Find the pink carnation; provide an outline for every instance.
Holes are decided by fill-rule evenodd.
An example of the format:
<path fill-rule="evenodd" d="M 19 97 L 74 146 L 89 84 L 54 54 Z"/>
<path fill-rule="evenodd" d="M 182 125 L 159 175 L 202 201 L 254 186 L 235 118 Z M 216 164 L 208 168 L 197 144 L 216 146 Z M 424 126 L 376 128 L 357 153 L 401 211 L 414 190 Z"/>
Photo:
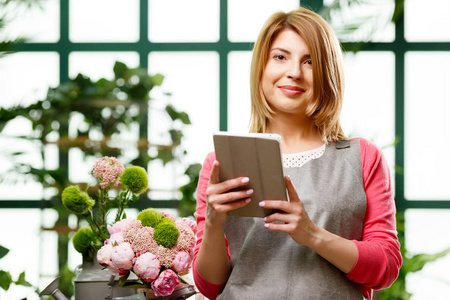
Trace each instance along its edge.
<path fill-rule="evenodd" d="M 166 269 L 160 274 L 158 278 L 151 283 L 151 286 L 155 296 L 167 296 L 172 294 L 174 290 L 180 283 L 180 281 L 177 275 L 174 271 L 170 269 Z"/>
<path fill-rule="evenodd" d="M 101 189 L 106 189 L 112 185 L 118 185 L 120 180 L 120 176 L 125 170 L 124 166 L 114 157 L 109 157 L 105 156 L 97 159 L 94 165 L 92 173 L 94 177 L 98 179 L 99 183 Z"/>
<path fill-rule="evenodd" d="M 133 268 L 133 264 L 135 259 L 135 255 L 134 252 L 129 243 L 124 242 L 119 245 L 114 247 L 112 252 L 111 255 L 111 260 L 114 265 L 119 271 L 120 275 L 124 275 L 130 270 Z"/>
<path fill-rule="evenodd" d="M 106 244 L 100 248 L 97 253 L 97 259 L 100 265 L 107 266 L 111 263 L 111 256 L 113 249 L 113 248 L 112 244 Z"/>
<path fill-rule="evenodd" d="M 182 222 L 183 221 L 191 228 L 194 233 L 195 235 L 197 231 L 197 223 L 195 221 L 188 218 L 182 218 Z"/>
<path fill-rule="evenodd" d="M 117 243 L 117 245 L 122 243 L 124 240 L 123 234 L 120 232 L 118 232 L 111 235 L 110 239 L 106 240 L 105 243 L 110 244 L 114 246 L 115 246 L 115 243 Z"/>
<path fill-rule="evenodd" d="M 191 262 L 191 257 L 189 253 L 185 251 L 181 251 L 176 254 L 176 255 L 173 262 L 173 270 L 177 272 L 181 272 L 187 269 L 189 266 Z"/>
<path fill-rule="evenodd" d="M 112 226 L 108 225 L 107 226 L 108 231 L 110 234 L 111 235 L 115 233 L 121 232 L 123 227 L 131 221 L 133 219 L 123 219 L 113 224 Z"/>
<path fill-rule="evenodd" d="M 147 252 L 137 257 L 134 267 L 134 271 L 137 276 L 148 282 L 152 281 L 158 276 L 161 266 L 156 256 L 149 252 Z"/>

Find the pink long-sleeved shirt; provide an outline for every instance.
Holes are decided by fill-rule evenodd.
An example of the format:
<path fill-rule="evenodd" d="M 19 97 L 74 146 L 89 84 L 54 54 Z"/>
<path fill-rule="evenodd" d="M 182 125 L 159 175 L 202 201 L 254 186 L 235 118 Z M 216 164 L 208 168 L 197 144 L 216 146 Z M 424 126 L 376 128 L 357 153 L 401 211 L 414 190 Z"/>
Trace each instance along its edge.
<path fill-rule="evenodd" d="M 365 297 L 372 298 L 373 289 L 381 289 L 389 286 L 396 280 L 402 261 L 400 246 L 397 236 L 395 215 L 396 211 L 394 197 L 387 163 L 380 149 L 367 140 L 360 138 L 360 145 L 363 181 L 366 194 L 367 204 L 363 228 L 362 240 L 353 240 L 358 250 L 358 259 L 352 269 L 347 275 L 348 279 L 360 284 Z M 210 153 L 205 160 L 200 177 L 197 192 L 197 210 L 195 214 L 198 226 L 197 237 L 197 242 L 194 252 L 193 273 L 196 286 L 203 295 L 210 299 L 215 299 L 226 284 L 218 285 L 209 282 L 201 276 L 196 267 L 196 259 L 202 240 L 205 222 L 206 206 L 206 190 L 212 165 L 215 159 L 215 153 Z"/>

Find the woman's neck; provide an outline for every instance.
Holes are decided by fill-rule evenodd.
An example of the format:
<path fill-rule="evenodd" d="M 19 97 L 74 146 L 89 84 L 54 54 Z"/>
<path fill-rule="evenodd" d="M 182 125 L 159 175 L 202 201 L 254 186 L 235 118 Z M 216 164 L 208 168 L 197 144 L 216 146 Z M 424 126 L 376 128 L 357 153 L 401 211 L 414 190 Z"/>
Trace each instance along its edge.
<path fill-rule="evenodd" d="M 305 118 L 283 119 L 277 116 L 273 119 L 268 121 L 266 128 L 266 133 L 276 133 L 282 136 L 282 153 L 288 154 L 289 153 L 297 153 L 315 149 L 323 145 L 324 143 L 313 121 Z"/>

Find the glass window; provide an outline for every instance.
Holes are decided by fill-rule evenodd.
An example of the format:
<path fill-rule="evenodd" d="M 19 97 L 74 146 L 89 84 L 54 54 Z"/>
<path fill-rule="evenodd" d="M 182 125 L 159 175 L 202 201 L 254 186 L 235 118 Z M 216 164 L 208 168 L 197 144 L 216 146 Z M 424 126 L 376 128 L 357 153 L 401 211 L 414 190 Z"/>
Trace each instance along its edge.
<path fill-rule="evenodd" d="M 448 171 L 450 167 L 450 157 L 448 153 L 450 142 L 447 137 L 450 136 L 450 121 L 448 117 L 450 113 L 450 105 L 448 89 L 448 83 L 450 79 L 450 54 L 446 52 L 407 52 L 405 58 L 405 197 L 409 200 L 422 200 L 426 199 L 439 200 L 450 200 L 450 190 L 448 186 Z"/>
<path fill-rule="evenodd" d="M 444 250 L 450 248 L 450 239 L 446 238 L 450 236 L 450 210 L 434 210 L 410 209 L 405 212 L 405 242 L 409 256 L 422 253 L 429 254 L 434 254 Z M 450 274 L 448 271 L 450 267 L 450 254 L 431 263 L 427 263 L 422 270 L 408 275 L 407 280 L 407 290 L 413 294 L 412 299 L 438 299 L 450 292 Z"/>
<path fill-rule="evenodd" d="M 228 0 L 228 39 L 232 42 L 248 42 L 255 41 L 266 19 L 272 14 L 278 11 L 282 11 L 287 12 L 299 7 L 299 0 L 280 0 L 276 1 L 266 0 L 249 0 L 245 1 L 235 0 Z"/>
<path fill-rule="evenodd" d="M 53 52 L 31 53 L 22 52 L 10 55 L 5 57 L 0 60 L 0 98 L 2 107 L 11 107 L 17 105 L 27 106 L 40 100 L 45 98 L 48 88 L 53 87 L 58 85 L 59 77 L 59 59 L 58 54 Z M 13 166 L 11 156 L 16 151 L 24 152 L 19 162 L 28 163 L 38 168 L 42 167 L 42 161 L 40 158 L 40 150 L 34 142 L 30 140 L 25 140 L 17 141 L 13 136 L 31 136 L 32 132 L 31 122 L 23 118 L 17 118 L 6 126 L 2 131 L 0 139 L 0 150 L 2 154 L 0 161 L 3 170 L 8 170 Z M 42 199 L 43 191 L 41 185 L 35 182 L 31 179 L 8 171 L 7 181 L 1 184 L 0 189 L 2 192 L 2 199 L 15 199 L 38 200 Z M 18 189 L 18 183 L 22 187 Z"/>
<path fill-rule="evenodd" d="M 250 51 L 235 51 L 229 53 L 228 58 L 228 130 L 234 132 L 249 132 L 249 126 L 251 107 L 251 103 L 249 83 L 250 77 L 250 68 L 252 52 Z"/>
<path fill-rule="evenodd" d="M 139 40 L 139 0 L 130 0 L 126 2 L 118 0 L 69 0 L 69 37 L 72 42 L 135 42 Z"/>
<path fill-rule="evenodd" d="M 427 42 L 434 41 L 432 42 L 450 41 L 450 32 L 448 29 L 450 25 L 449 11 L 450 9 L 450 2 L 446 0 L 429 0 L 425 2 L 420 0 L 409 0 L 405 2 L 405 40 L 412 42 Z"/>
<path fill-rule="evenodd" d="M 60 5 L 58 0 L 48 0 L 44 1 L 40 1 L 38 5 L 32 5 L 28 6 L 18 3 L 20 1 L 11 2 L 8 7 L 5 20 L 11 20 L 7 22 L 7 26 L 0 31 L 0 38 L 3 40 L 14 39 L 20 37 L 26 37 L 29 42 L 57 42 L 60 37 L 59 29 L 60 17 Z"/>
<path fill-rule="evenodd" d="M 326 12 L 327 18 L 335 31 L 342 42 L 356 42 L 361 41 L 384 42 L 392 42 L 395 38 L 395 24 L 391 22 L 395 6 L 395 2 L 392 0 L 366 1 L 346 1 L 324 0 L 324 12 Z"/>
<path fill-rule="evenodd" d="M 16 281 L 21 272 L 25 271 L 26 279 L 31 283 L 36 284 L 39 280 L 39 265 L 42 252 L 36 251 L 41 244 L 40 237 L 41 218 L 39 209 L 2 209 L 0 212 L 1 244 L 10 250 L 6 256 L 1 260 L 1 269 L 10 272 L 13 279 Z M 7 292 L 1 291 L 2 298 L 7 299 L 21 299 L 25 297 L 30 297 L 27 299 L 38 299 L 32 288 L 25 288 L 17 287 L 13 284 Z M 51 249 L 57 246 L 53 244 L 47 247 L 50 255 L 54 253 Z M 55 259 L 54 262 L 46 266 L 51 269 L 57 262 Z"/>
<path fill-rule="evenodd" d="M 345 74 L 345 92 L 341 120 L 342 126 L 345 133 L 352 137 L 360 136 L 369 139 L 379 146 L 382 147 L 392 144 L 395 139 L 395 102 L 394 95 L 395 91 L 394 80 L 394 54 L 391 52 L 358 52 L 357 54 L 351 53 L 346 53 L 344 62 Z M 382 149 L 391 167 L 394 168 L 394 147 Z"/>
<path fill-rule="evenodd" d="M 139 66 L 139 55 L 135 52 L 111 52 L 72 52 L 69 56 L 69 77 L 74 78 L 80 73 L 90 77 L 93 80 L 97 80 L 101 78 L 105 78 L 110 79 L 114 77 L 113 67 L 116 61 L 120 61 L 126 64 L 128 67 L 133 68 Z"/>
<path fill-rule="evenodd" d="M 183 165 L 172 164 L 172 170 L 168 167 L 163 168 L 159 161 L 152 162 L 149 168 L 150 188 L 157 189 L 172 189 L 178 186 L 180 182 L 173 181 L 172 172 L 181 175 L 189 163 L 203 163 L 207 153 L 213 150 L 212 133 L 219 129 L 219 55 L 215 52 L 152 52 L 149 56 L 149 70 L 150 74 L 162 73 L 165 77 L 162 87 L 151 90 L 151 97 L 149 117 L 149 139 L 151 144 L 166 144 L 170 142 L 167 136 L 167 131 L 170 127 L 170 120 L 162 111 L 168 103 L 172 104 L 176 109 L 188 113 L 192 124 L 181 128 L 184 135 L 183 146 L 187 151 L 187 156 L 183 161 Z M 169 91 L 171 96 L 163 95 Z M 176 180 L 185 180 L 178 176 Z"/>
<path fill-rule="evenodd" d="M 219 23 L 220 19 L 219 8 L 219 0 L 193 0 L 189 1 L 177 0 L 149 0 L 149 40 L 153 42 L 217 42 L 219 39 Z"/>

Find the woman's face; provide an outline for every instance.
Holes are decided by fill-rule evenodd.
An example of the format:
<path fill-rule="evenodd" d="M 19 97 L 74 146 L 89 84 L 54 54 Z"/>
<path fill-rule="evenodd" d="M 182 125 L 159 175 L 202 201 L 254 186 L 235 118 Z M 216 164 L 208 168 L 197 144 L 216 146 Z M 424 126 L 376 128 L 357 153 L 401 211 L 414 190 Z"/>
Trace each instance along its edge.
<path fill-rule="evenodd" d="M 303 38 L 289 28 L 280 32 L 273 42 L 270 50 L 269 48 L 269 56 L 262 79 L 262 87 L 264 95 L 272 109 L 277 113 L 285 113 L 298 115 L 304 113 L 307 106 L 313 96 L 313 73 L 310 52 Z"/>

